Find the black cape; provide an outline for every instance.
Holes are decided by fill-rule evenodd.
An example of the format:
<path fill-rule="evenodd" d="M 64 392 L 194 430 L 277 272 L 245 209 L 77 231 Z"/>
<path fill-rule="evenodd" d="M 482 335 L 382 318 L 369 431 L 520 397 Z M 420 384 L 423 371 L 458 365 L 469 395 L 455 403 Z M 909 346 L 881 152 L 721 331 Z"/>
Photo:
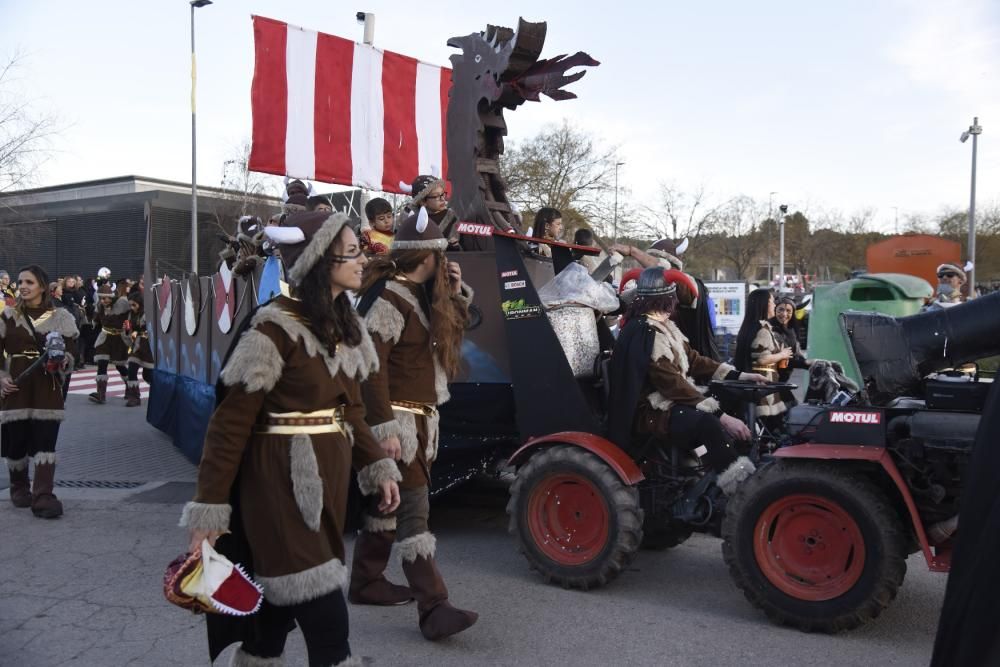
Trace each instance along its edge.
<path fill-rule="evenodd" d="M 635 456 L 632 434 L 635 413 L 638 406 L 650 361 L 655 333 L 649 326 L 645 317 L 642 316 L 628 322 L 619 335 L 614 347 L 609 369 L 610 395 L 608 414 L 608 429 L 609 439 L 625 451 Z"/>
<path fill-rule="evenodd" d="M 960 501 L 960 519 L 953 558 L 931 663 L 932 667 L 945 667 L 965 665 L 1000 665 L 1000 568 L 1000 491 L 995 483 L 1000 466 L 1000 382 L 994 382 L 983 410 Z"/>
<path fill-rule="evenodd" d="M 711 320 L 709 312 L 708 293 L 707 287 L 701 279 L 694 278 L 699 291 L 699 296 L 696 309 L 678 307 L 675 316 L 675 320 L 680 330 L 687 338 L 691 347 L 700 355 L 719 362 L 723 362 L 711 324 Z"/>

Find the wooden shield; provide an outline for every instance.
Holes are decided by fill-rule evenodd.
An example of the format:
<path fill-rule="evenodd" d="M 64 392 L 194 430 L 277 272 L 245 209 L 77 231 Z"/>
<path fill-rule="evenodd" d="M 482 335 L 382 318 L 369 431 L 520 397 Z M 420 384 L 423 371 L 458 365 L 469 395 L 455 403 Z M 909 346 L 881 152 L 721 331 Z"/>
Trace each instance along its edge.
<path fill-rule="evenodd" d="M 157 305 L 159 310 L 158 317 L 161 332 L 165 333 L 168 332 L 171 324 L 173 311 L 173 293 L 171 281 L 167 275 L 164 275 L 159 285 L 155 286 L 157 297 Z"/>
<path fill-rule="evenodd" d="M 200 280 L 198 274 L 190 274 L 183 282 L 183 291 L 182 296 L 183 310 L 183 314 L 185 329 L 189 336 L 195 335 L 198 329 L 200 315 L 202 307 L 202 298 Z"/>
<path fill-rule="evenodd" d="M 214 309 L 217 326 L 222 333 L 229 333 L 233 326 L 236 307 L 236 282 L 233 273 L 225 262 L 221 262 L 219 272 L 213 276 L 213 285 L 215 294 L 214 303 Z"/>

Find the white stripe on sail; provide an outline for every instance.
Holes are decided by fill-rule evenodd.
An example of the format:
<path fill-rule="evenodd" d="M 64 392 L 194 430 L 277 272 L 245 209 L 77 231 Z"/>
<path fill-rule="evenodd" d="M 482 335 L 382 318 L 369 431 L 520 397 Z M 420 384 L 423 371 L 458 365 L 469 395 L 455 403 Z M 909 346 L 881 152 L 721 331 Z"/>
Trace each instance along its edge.
<path fill-rule="evenodd" d="M 382 85 L 382 52 L 370 46 L 355 43 L 352 76 L 351 107 L 351 150 L 353 181 L 358 186 L 378 190 L 382 188 L 384 133 L 384 111 Z"/>
<path fill-rule="evenodd" d="M 285 174 L 299 178 L 312 179 L 315 175 L 314 121 L 314 105 L 317 33 L 288 25 L 286 54 L 287 108 L 287 120 L 285 150 Z"/>
<path fill-rule="evenodd" d="M 441 68 L 418 62 L 416 72 L 415 101 L 415 121 L 418 149 L 418 157 L 419 173 L 440 176 L 442 167 L 441 106 L 440 102 Z"/>

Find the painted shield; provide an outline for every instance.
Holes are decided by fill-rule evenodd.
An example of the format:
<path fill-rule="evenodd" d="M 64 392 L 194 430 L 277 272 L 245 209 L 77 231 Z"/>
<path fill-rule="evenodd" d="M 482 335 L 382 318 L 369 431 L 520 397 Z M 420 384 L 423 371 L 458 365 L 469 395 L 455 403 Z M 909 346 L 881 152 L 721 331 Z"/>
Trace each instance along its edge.
<path fill-rule="evenodd" d="M 267 302 L 274 297 L 280 294 L 280 283 L 282 279 L 282 269 L 280 259 L 276 256 L 272 255 L 267 258 L 260 279 L 260 284 L 258 292 L 258 303 L 262 304 Z"/>
<path fill-rule="evenodd" d="M 199 323 L 199 318 L 202 308 L 202 298 L 200 280 L 197 274 L 191 274 L 184 280 L 183 289 L 183 313 L 185 329 L 188 335 L 192 336 L 196 334 Z"/>
<path fill-rule="evenodd" d="M 229 332 L 233 325 L 236 307 L 236 282 L 232 272 L 226 263 L 221 262 L 218 273 L 213 276 L 213 285 L 215 294 L 214 305 L 215 318 L 219 329 L 224 334 Z"/>
<path fill-rule="evenodd" d="M 156 286 L 157 304 L 159 310 L 158 317 L 161 332 L 165 333 L 169 330 L 172 318 L 173 310 L 173 299 L 172 284 L 168 276 L 164 275 L 160 283 Z"/>

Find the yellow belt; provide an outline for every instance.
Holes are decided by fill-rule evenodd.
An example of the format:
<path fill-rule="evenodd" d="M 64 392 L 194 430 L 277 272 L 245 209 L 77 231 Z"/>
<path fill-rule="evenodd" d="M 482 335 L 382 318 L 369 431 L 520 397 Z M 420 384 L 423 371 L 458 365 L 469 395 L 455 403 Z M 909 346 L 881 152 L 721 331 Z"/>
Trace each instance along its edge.
<path fill-rule="evenodd" d="M 123 331 L 122 329 L 115 329 L 104 327 L 102 327 L 103 332 L 113 335 L 120 335 L 124 332 Z"/>
<path fill-rule="evenodd" d="M 768 377 L 775 376 L 777 375 L 777 368 L 774 366 L 760 366 L 752 368 L 752 370 L 759 373 L 763 373 L 768 375 Z"/>
<path fill-rule="evenodd" d="M 437 411 L 436 407 L 430 404 L 406 401 L 390 401 L 393 409 L 407 412 L 428 417 L 432 417 L 436 415 Z"/>
<path fill-rule="evenodd" d="M 41 353 L 37 351 L 24 351 L 26 352 L 11 354 L 11 358 L 17 358 L 38 359 L 41 355 Z"/>
<path fill-rule="evenodd" d="M 310 412 L 265 413 L 264 422 L 254 425 L 254 433 L 260 434 L 279 435 L 313 434 L 332 433 L 343 433 L 344 412 L 342 406 L 335 408 Z"/>

